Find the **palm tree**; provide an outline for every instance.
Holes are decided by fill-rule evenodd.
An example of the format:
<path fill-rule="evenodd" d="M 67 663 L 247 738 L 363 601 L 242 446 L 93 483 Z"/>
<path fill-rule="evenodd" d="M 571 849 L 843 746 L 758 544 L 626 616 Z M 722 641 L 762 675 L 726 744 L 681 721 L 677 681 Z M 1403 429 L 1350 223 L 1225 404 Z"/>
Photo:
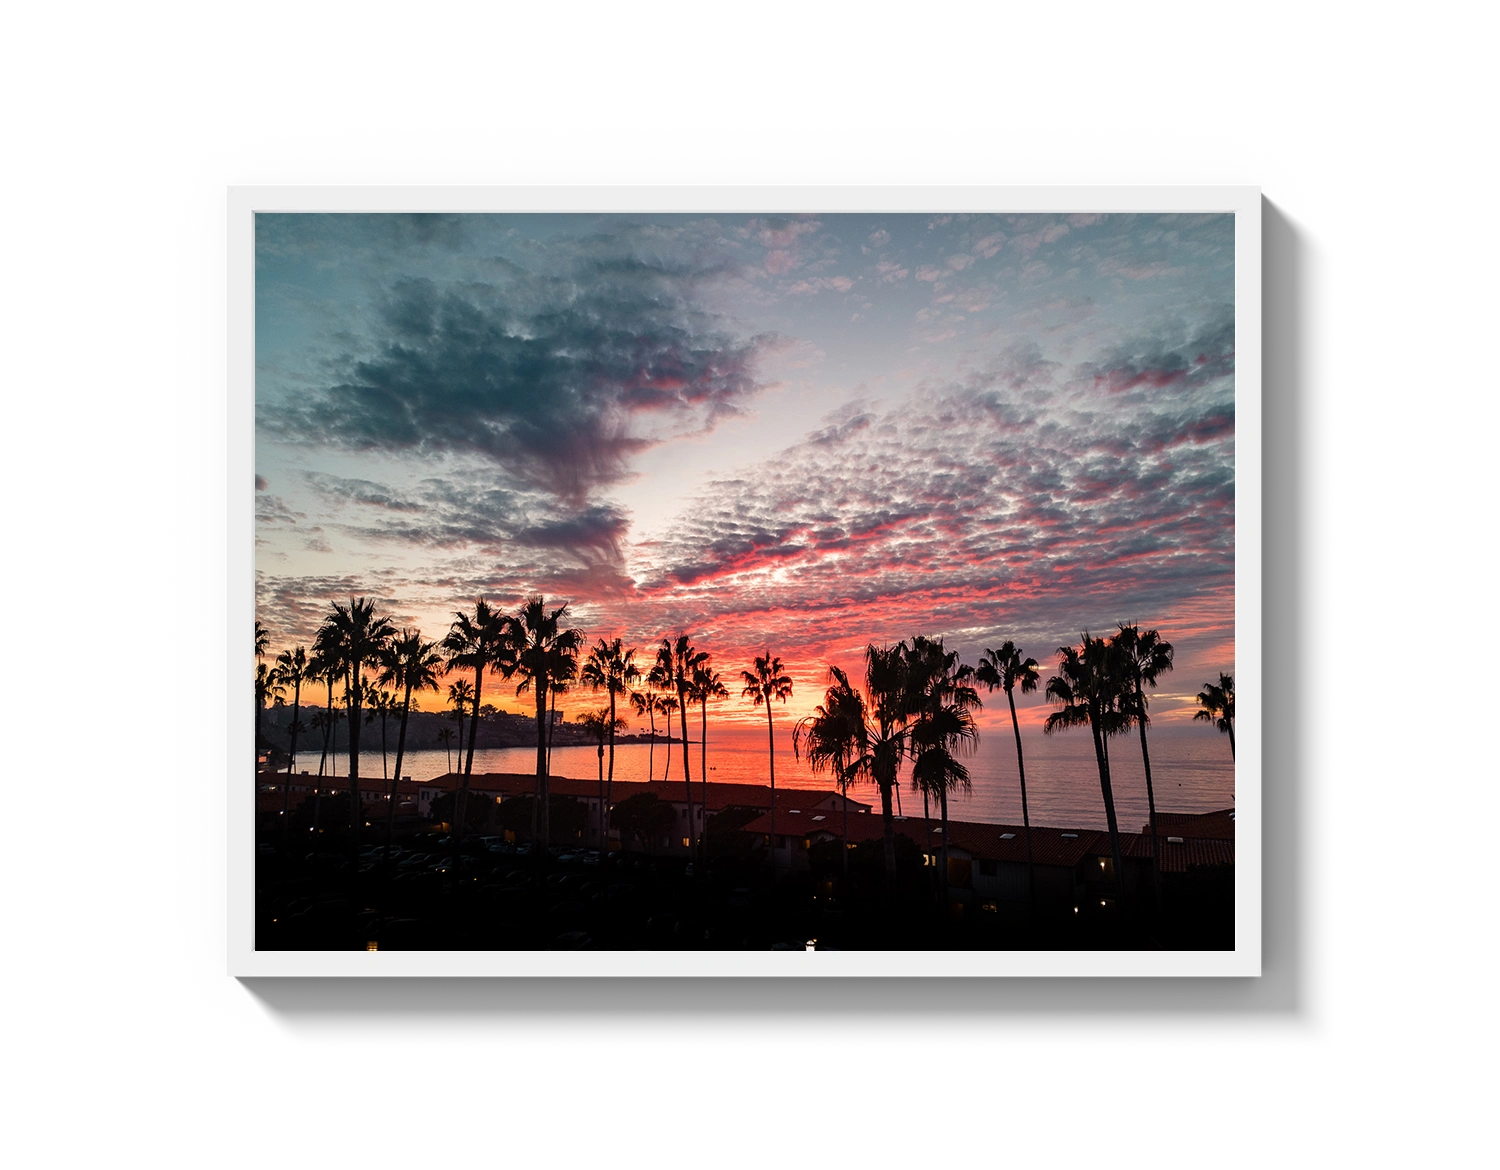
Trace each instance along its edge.
<path fill-rule="evenodd" d="M 365 689 L 363 673 L 366 668 L 379 668 L 386 645 L 394 632 L 390 618 L 375 616 L 373 600 L 352 598 L 347 608 L 335 603 L 325 621 L 343 669 L 349 729 L 349 785 L 351 812 L 351 853 L 357 851 L 363 812 L 359 789 L 359 766 L 361 706 Z"/>
<path fill-rule="evenodd" d="M 599 802 L 598 839 L 601 851 L 606 848 L 606 816 L 608 807 L 605 786 L 604 761 L 606 740 L 612 740 L 614 732 L 628 726 L 625 720 L 612 715 L 608 706 L 584 712 L 578 719 L 580 728 L 596 739 L 599 765 Z"/>
<path fill-rule="evenodd" d="M 322 777 L 329 757 L 332 731 L 336 721 L 332 718 L 333 706 L 333 687 L 343 672 L 331 628 L 324 626 L 318 630 L 314 640 L 312 652 L 308 658 L 308 677 L 325 683 L 327 687 L 327 697 L 324 719 L 314 721 L 313 726 L 322 730 L 322 749 L 317 776 Z"/>
<path fill-rule="evenodd" d="M 664 764 L 663 780 L 669 780 L 671 771 L 670 762 L 672 749 L 675 739 L 671 726 L 671 719 L 676 710 L 676 700 L 671 694 L 663 693 L 656 697 L 656 711 L 663 716 L 665 729 L 667 733 L 667 749 Z"/>
<path fill-rule="evenodd" d="M 547 771 L 549 776 L 556 726 L 561 721 L 566 721 L 566 713 L 559 721 L 557 710 L 558 698 L 571 690 L 578 671 L 577 655 L 558 659 L 556 670 L 550 682 L 548 725 L 547 736 Z"/>
<path fill-rule="evenodd" d="M 463 768 L 465 736 L 465 718 L 468 713 L 474 697 L 473 687 L 466 679 L 460 679 L 448 687 L 448 699 L 450 706 L 448 717 L 456 724 L 460 770 Z"/>
<path fill-rule="evenodd" d="M 825 693 L 824 703 L 795 725 L 793 739 L 794 752 L 800 760 L 804 743 L 808 761 L 814 773 L 830 768 L 843 796 L 843 870 L 846 880 L 848 875 L 848 788 L 858 773 L 870 767 L 869 737 L 864 700 L 840 668 L 829 665 L 830 685 Z"/>
<path fill-rule="evenodd" d="M 1107 640 L 1094 638 L 1084 631 L 1080 647 L 1065 646 L 1058 649 L 1058 674 L 1047 681 L 1046 695 L 1060 707 L 1048 716 L 1043 728 L 1046 734 L 1071 727 L 1088 726 L 1092 734 L 1111 844 L 1117 894 L 1123 904 L 1123 871 L 1107 748 L 1108 737 L 1128 727 L 1128 717 L 1121 712 L 1122 685 L 1117 651 Z"/>
<path fill-rule="evenodd" d="M 570 612 L 567 603 L 549 612 L 543 598 L 539 596 L 528 600 L 511 624 L 510 661 L 514 662 L 513 673 L 522 678 L 516 693 L 521 694 L 529 687 L 534 691 L 537 735 L 537 811 L 540 837 L 539 862 L 544 864 L 550 833 L 549 799 L 550 793 L 547 758 L 547 706 L 553 678 L 565 674 L 570 666 L 576 667 L 576 657 L 582 643 L 582 631 L 561 625 Z"/>
<path fill-rule="evenodd" d="M 688 830 L 687 841 L 690 857 L 695 851 L 694 807 L 692 794 L 687 706 L 691 691 L 694 672 L 708 660 L 708 655 L 694 648 L 688 635 L 682 633 L 675 640 L 664 637 L 658 649 L 653 675 L 662 680 L 669 691 L 676 696 L 675 707 L 680 719 Z"/>
<path fill-rule="evenodd" d="M 466 806 L 476 744 L 484 671 L 497 670 L 507 679 L 514 673 L 514 640 L 511 619 L 490 607 L 484 598 L 476 600 L 473 615 L 458 611 L 441 645 L 447 656 L 446 671 L 473 669 L 475 680 L 471 689 L 464 679 L 450 687 L 450 697 L 454 697 L 461 722 L 465 703 L 471 713 L 467 755 L 463 751 L 462 723 L 460 722 L 460 755 L 464 758 L 463 777 L 455 800 L 453 842 L 455 869 L 466 822 Z"/>
<path fill-rule="evenodd" d="M 998 649 L 987 649 L 975 671 L 975 680 L 990 690 L 1003 689 L 1006 695 L 1012 720 L 1017 757 L 1027 863 L 1028 911 L 1034 915 L 1035 901 L 1034 867 L 1022 744 L 1014 699 L 1014 689 L 1018 684 L 1024 694 L 1036 692 L 1039 683 L 1038 662 L 1030 657 L 1022 658 L 1022 651 L 1007 639 Z"/>
<path fill-rule="evenodd" d="M 644 715 L 648 717 L 651 737 L 648 748 L 648 781 L 654 779 L 654 746 L 656 735 L 654 723 L 659 697 L 650 687 L 642 690 L 632 691 L 630 697 L 631 706 L 638 715 Z"/>
<path fill-rule="evenodd" d="M 701 805 L 704 821 L 704 835 L 700 835 L 700 848 L 702 863 L 707 863 L 706 835 L 708 826 L 707 804 L 708 800 L 708 787 L 706 755 L 706 709 L 708 701 L 727 698 L 728 694 L 720 676 L 710 665 L 710 655 L 704 654 L 703 661 L 694 666 L 690 696 L 700 704 L 700 770 L 703 798 Z"/>
<path fill-rule="evenodd" d="M 1125 686 L 1129 712 L 1138 727 L 1148 799 L 1149 823 L 1152 841 L 1152 869 L 1154 899 L 1158 913 L 1160 909 L 1160 868 L 1159 845 L 1151 768 L 1147 744 L 1148 704 L 1145 692 L 1147 685 L 1155 689 L 1160 676 L 1173 668 L 1173 646 L 1161 638 L 1155 629 L 1141 632 L 1134 623 L 1120 625 L 1119 632 L 1112 640 Z"/>
<path fill-rule="evenodd" d="M 389 859 L 398 791 L 403 767 L 405 742 L 412 696 L 416 692 L 439 689 L 438 676 L 444 665 L 437 644 L 423 641 L 419 631 L 402 629 L 387 648 L 379 678 L 382 685 L 393 687 L 403 692 L 394 777 L 391 781 L 385 841 L 385 857 Z M 445 727 L 440 730 L 451 738 L 451 729 Z"/>
<path fill-rule="evenodd" d="M 257 660 L 263 659 L 269 649 L 270 634 L 257 617 L 255 621 L 255 656 Z"/>
<path fill-rule="evenodd" d="M 946 651 L 942 639 L 931 640 L 920 636 L 914 639 L 909 657 L 914 719 L 909 735 L 914 785 L 927 796 L 933 794 L 939 803 L 942 827 L 940 885 L 944 915 L 948 912 L 949 854 L 948 792 L 959 789 L 971 791 L 968 769 L 953 754 L 972 751 L 980 739 L 973 715 L 982 703 L 972 684 L 974 669 L 960 662 L 958 651 Z"/>
<path fill-rule="evenodd" d="M 255 738 L 256 758 L 258 763 L 262 738 L 262 715 L 268 701 L 280 706 L 284 700 L 284 689 L 279 675 L 274 665 L 269 667 L 265 663 L 261 662 L 256 664 L 255 679 Z"/>
<path fill-rule="evenodd" d="M 615 757 L 615 730 L 626 725 L 617 715 L 617 698 L 622 695 L 629 695 L 634 706 L 634 697 L 629 688 L 641 679 L 641 672 L 634 662 L 635 648 L 625 649 L 620 638 L 607 642 L 601 638 L 590 652 L 588 659 L 581 668 L 581 680 L 594 690 L 605 689 L 609 697 L 608 716 L 608 786 L 601 804 L 601 850 L 607 842 L 606 816 L 612 796 L 612 786 Z"/>
<path fill-rule="evenodd" d="M 444 745 L 447 752 L 447 762 L 446 766 L 448 774 L 452 775 L 452 760 L 451 747 L 454 736 L 453 728 L 443 726 L 436 732 L 437 740 Z"/>
<path fill-rule="evenodd" d="M 1234 681 L 1232 675 L 1220 673 L 1218 684 L 1204 683 L 1204 690 L 1196 696 L 1201 709 L 1194 713 L 1194 721 L 1212 722 L 1220 732 L 1228 735 L 1233 759 L 1235 754 L 1234 731 Z"/>
<path fill-rule="evenodd" d="M 742 695 L 751 699 L 756 706 L 765 705 L 768 723 L 768 746 L 770 765 L 770 833 L 773 851 L 775 847 L 775 785 L 774 762 L 774 731 L 772 719 L 772 700 L 776 699 L 785 704 L 792 694 L 793 682 L 784 672 L 779 657 L 772 657 L 767 649 L 765 654 L 754 659 L 752 669 L 741 672 L 743 685 Z"/>
<path fill-rule="evenodd" d="M 276 669 L 283 684 L 290 684 L 293 689 L 293 712 L 290 730 L 290 744 L 282 814 L 284 838 L 289 820 L 290 787 L 294 773 L 298 733 L 301 729 L 300 716 L 300 689 L 304 680 L 312 677 L 309 673 L 309 662 L 304 646 L 298 645 L 294 649 L 281 651 L 276 660 Z"/>
<path fill-rule="evenodd" d="M 896 878 L 896 866 L 892 796 L 897 793 L 900 766 L 907 748 L 907 726 L 911 713 L 911 689 L 906 644 L 902 642 L 888 648 L 867 644 L 865 678 L 869 719 L 870 771 L 881 793 L 885 863 L 888 885 L 893 891 Z"/>

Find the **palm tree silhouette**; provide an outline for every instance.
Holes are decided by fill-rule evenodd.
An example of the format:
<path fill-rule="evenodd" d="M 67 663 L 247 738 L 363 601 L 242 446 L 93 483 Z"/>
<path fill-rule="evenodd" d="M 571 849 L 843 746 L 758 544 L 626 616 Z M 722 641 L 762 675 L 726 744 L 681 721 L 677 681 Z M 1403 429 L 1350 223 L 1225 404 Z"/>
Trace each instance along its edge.
<path fill-rule="evenodd" d="M 619 637 L 607 642 L 601 638 L 593 648 L 581 669 L 580 679 L 594 690 L 604 689 L 609 696 L 608 717 L 608 783 L 606 792 L 601 801 L 600 828 L 601 850 L 608 841 L 606 822 L 612 796 L 612 786 L 615 757 L 615 731 L 626 724 L 617 716 L 617 698 L 622 695 L 629 695 L 631 686 L 640 680 L 641 672 L 634 662 L 635 648 L 626 649 Z"/>
<path fill-rule="evenodd" d="M 605 836 L 607 805 L 604 768 L 605 744 L 607 740 L 612 740 L 614 731 L 629 725 L 624 720 L 613 715 L 607 706 L 583 712 L 577 721 L 581 729 L 596 739 L 599 771 L 599 802 L 598 841 L 601 851 L 606 848 L 607 840 Z"/>
<path fill-rule="evenodd" d="M 509 678 L 514 672 L 515 655 L 513 621 L 489 606 L 485 598 L 478 598 L 472 615 L 458 610 L 441 645 L 447 656 L 446 671 L 474 670 L 474 681 L 472 689 L 464 679 L 450 686 L 450 695 L 459 709 L 460 727 L 460 754 L 463 759 L 463 777 L 455 799 L 453 842 L 455 870 L 466 823 L 466 803 L 471 780 L 484 673 L 487 668 Z M 462 718 L 465 709 L 471 713 L 467 755 L 463 749 Z"/>
<path fill-rule="evenodd" d="M 325 683 L 327 687 L 327 696 L 324 719 L 313 721 L 313 726 L 322 730 L 322 745 L 318 773 L 320 779 L 324 774 L 331 748 L 331 737 L 336 721 L 332 718 L 334 685 L 342 674 L 342 667 L 332 629 L 325 624 L 316 633 L 311 654 L 308 659 L 308 677 Z"/>
<path fill-rule="evenodd" d="M 664 692 L 656 697 L 656 711 L 664 717 L 664 727 L 667 733 L 667 748 L 664 763 L 663 781 L 668 780 L 670 776 L 670 759 L 675 738 L 671 725 L 671 719 L 677 708 L 676 699 L 670 694 Z"/>
<path fill-rule="evenodd" d="M 1029 810 L 1021 739 L 1013 693 L 1018 684 L 1024 694 L 1036 692 L 1039 682 L 1038 663 L 1031 657 L 1022 658 L 1022 651 L 1007 639 L 998 649 L 987 649 L 975 671 L 975 680 L 990 690 L 1003 689 L 1006 695 L 1012 720 L 1017 757 L 1027 863 L 1028 914 L 1035 916 L 1034 864 L 1029 822 Z"/>
<path fill-rule="evenodd" d="M 1120 903 L 1124 900 L 1123 871 L 1107 748 L 1108 737 L 1128 728 L 1129 717 L 1120 710 L 1123 688 L 1117 650 L 1106 640 L 1094 638 L 1084 631 L 1080 647 L 1065 646 L 1058 649 L 1058 674 L 1047 681 L 1046 695 L 1060 706 L 1048 717 L 1043 727 L 1046 734 L 1072 727 L 1088 726 L 1092 734 L 1110 838 L 1116 888 Z"/>
<path fill-rule="evenodd" d="M 1194 713 L 1194 721 L 1212 722 L 1222 734 L 1228 734 L 1233 760 L 1235 754 L 1234 731 L 1234 680 L 1232 675 L 1220 673 L 1218 684 L 1204 683 L 1204 690 L 1196 696 L 1201 709 Z"/>
<path fill-rule="evenodd" d="M 450 727 L 444 726 L 439 728 L 436 734 L 437 741 L 444 745 L 447 752 L 446 770 L 449 775 L 453 773 L 451 747 L 454 736 L 454 730 Z"/>
<path fill-rule="evenodd" d="M 282 813 L 284 841 L 288 831 L 290 792 L 295 766 L 298 734 L 301 729 L 300 716 L 300 691 L 303 681 L 312 677 L 309 672 L 309 661 L 305 648 L 300 645 L 291 650 L 283 650 L 276 659 L 276 669 L 283 684 L 290 684 L 293 688 L 293 712 L 290 730 L 290 744 Z"/>
<path fill-rule="evenodd" d="M 774 875 L 775 817 L 774 729 L 772 718 L 772 700 L 776 699 L 785 704 L 793 692 L 793 680 L 784 673 L 779 657 L 772 657 L 768 649 L 763 655 L 755 658 L 751 670 L 741 671 L 743 685 L 742 696 L 750 698 L 756 706 L 765 705 L 768 723 L 768 747 L 770 774 L 770 830 Z"/>
<path fill-rule="evenodd" d="M 648 781 L 654 779 L 654 746 L 656 735 L 654 724 L 659 698 L 655 691 L 649 688 L 632 691 L 630 695 L 630 703 L 634 711 L 639 715 L 644 715 L 648 717 L 650 732 L 650 741 L 648 747 Z"/>
<path fill-rule="evenodd" d="M 274 666 L 268 667 L 265 663 L 261 662 L 256 664 L 255 679 L 255 724 L 254 728 L 257 768 L 262 740 L 262 715 L 268 701 L 279 705 L 284 699 L 284 692 L 279 675 Z"/>
<path fill-rule="evenodd" d="M 460 771 L 463 771 L 465 736 L 465 721 L 474 697 L 473 687 L 467 680 L 461 679 L 449 685 L 448 696 L 450 711 L 448 717 L 456 724 Z"/>
<path fill-rule="evenodd" d="M 700 704 L 700 772 L 703 798 L 700 806 L 703 811 L 704 826 L 699 843 L 702 863 L 707 863 L 707 850 L 706 835 L 709 821 L 707 812 L 708 790 L 706 751 L 707 734 L 706 727 L 706 711 L 708 700 L 728 698 L 728 693 L 719 674 L 711 668 L 710 655 L 704 654 L 703 660 L 694 667 L 691 682 L 690 696 Z"/>
<path fill-rule="evenodd" d="M 359 791 L 361 706 L 365 689 L 363 674 L 366 668 L 378 668 L 386 645 L 394 632 L 390 618 L 375 616 L 373 599 L 352 599 L 347 608 L 335 602 L 323 625 L 329 629 L 336 656 L 344 672 L 345 691 L 349 729 L 349 783 L 351 826 L 350 851 L 356 854 L 364 812 Z"/>
<path fill-rule="evenodd" d="M 437 644 L 423 641 L 419 631 L 402 629 L 386 649 L 379 678 L 382 685 L 393 687 L 404 693 L 400 703 L 400 719 L 394 776 L 391 780 L 385 839 L 385 858 L 389 860 L 397 798 L 404 760 L 404 751 L 412 694 L 427 690 L 438 691 L 438 676 L 444 666 Z M 440 730 L 451 738 L 451 729 L 445 727 Z M 448 767 L 451 773 L 451 756 Z"/>
<path fill-rule="evenodd" d="M 1147 686 L 1156 687 L 1160 676 L 1172 669 L 1173 646 L 1161 638 L 1156 630 L 1140 631 L 1135 624 L 1121 624 L 1118 633 L 1112 640 L 1118 655 L 1118 662 L 1125 685 L 1129 713 L 1138 727 L 1148 800 L 1149 823 L 1152 840 L 1152 869 L 1154 902 L 1159 913 L 1161 890 L 1159 845 L 1150 758 L 1147 745 L 1148 703 L 1145 692 Z"/>
<path fill-rule="evenodd" d="M 894 892 L 896 869 L 892 799 L 894 794 L 899 798 L 898 783 L 900 766 L 907 748 L 907 727 L 912 707 L 911 687 L 906 644 L 902 642 L 885 648 L 867 644 L 865 656 L 865 681 L 869 716 L 870 770 L 881 793 L 885 864 L 888 892 Z"/>
<path fill-rule="evenodd" d="M 909 658 L 914 719 L 910 731 L 913 784 L 927 797 L 931 794 L 939 803 L 942 828 L 940 885 L 942 913 L 948 914 L 949 852 L 948 794 L 952 790 L 971 791 L 968 768 L 957 759 L 954 752 L 971 752 L 980 739 L 972 712 L 982 705 L 972 684 L 974 669 L 961 663 L 958 652 L 945 650 L 942 638 L 934 640 L 919 636 L 914 638 Z"/>
<path fill-rule="evenodd" d="M 808 762 L 814 774 L 830 768 L 843 796 L 843 826 L 842 831 L 843 875 L 848 878 L 848 789 L 857 775 L 870 767 L 872 762 L 864 701 L 840 667 L 829 665 L 829 685 L 825 693 L 824 702 L 795 725 L 793 737 L 794 754 L 800 759 L 805 744 Z"/>
<path fill-rule="evenodd" d="M 541 596 L 530 598 L 511 625 L 511 645 L 509 649 L 514 665 L 513 673 L 521 678 L 516 693 L 523 693 L 528 687 L 534 692 L 537 736 L 537 813 L 540 837 L 539 864 L 544 864 L 550 835 L 547 707 L 553 679 L 565 675 L 570 667 L 576 670 L 576 657 L 582 643 L 582 631 L 562 626 L 570 611 L 567 603 L 550 612 Z"/>
<path fill-rule="evenodd" d="M 659 677 L 676 697 L 675 708 L 680 718 L 688 829 L 687 842 L 690 856 L 694 854 L 696 841 L 691 776 L 687 707 L 694 671 L 708 660 L 708 655 L 695 649 L 688 635 L 682 634 L 675 639 L 664 638 L 658 648 L 653 676 Z"/>
<path fill-rule="evenodd" d="M 258 660 L 264 658 L 269 648 L 270 634 L 257 617 L 255 621 L 255 656 Z"/>

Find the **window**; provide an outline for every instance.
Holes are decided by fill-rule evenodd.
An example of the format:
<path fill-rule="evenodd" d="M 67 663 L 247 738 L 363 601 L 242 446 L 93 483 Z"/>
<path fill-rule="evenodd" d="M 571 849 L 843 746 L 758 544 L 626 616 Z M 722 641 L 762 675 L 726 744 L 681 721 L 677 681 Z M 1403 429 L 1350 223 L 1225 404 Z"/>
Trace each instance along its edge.
<path fill-rule="evenodd" d="M 685 836 L 681 840 L 682 847 L 686 848 L 690 848 L 690 838 Z"/>

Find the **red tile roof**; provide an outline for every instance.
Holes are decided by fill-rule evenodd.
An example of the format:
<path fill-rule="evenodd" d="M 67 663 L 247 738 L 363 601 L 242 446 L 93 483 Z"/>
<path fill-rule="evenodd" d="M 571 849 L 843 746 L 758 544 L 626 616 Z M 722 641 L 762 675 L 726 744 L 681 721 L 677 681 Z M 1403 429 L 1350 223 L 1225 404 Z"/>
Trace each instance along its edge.
<path fill-rule="evenodd" d="M 1157 812 L 1157 832 L 1160 837 L 1173 836 L 1227 840 L 1233 841 L 1235 837 L 1235 810 L 1231 808 L 1207 813 L 1197 814 Z M 1149 837 L 1151 827 L 1148 822 L 1140 831 Z"/>

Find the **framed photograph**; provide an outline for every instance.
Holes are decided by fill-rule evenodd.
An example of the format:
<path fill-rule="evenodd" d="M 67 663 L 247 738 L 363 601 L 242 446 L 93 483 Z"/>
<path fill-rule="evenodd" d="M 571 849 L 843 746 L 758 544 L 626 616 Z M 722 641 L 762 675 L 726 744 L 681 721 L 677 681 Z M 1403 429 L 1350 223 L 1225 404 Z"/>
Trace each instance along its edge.
<path fill-rule="evenodd" d="M 229 193 L 228 943 L 231 975 L 1255 975 L 1260 973 L 1260 196 L 1256 188 L 798 189 L 237 189 Z"/>

